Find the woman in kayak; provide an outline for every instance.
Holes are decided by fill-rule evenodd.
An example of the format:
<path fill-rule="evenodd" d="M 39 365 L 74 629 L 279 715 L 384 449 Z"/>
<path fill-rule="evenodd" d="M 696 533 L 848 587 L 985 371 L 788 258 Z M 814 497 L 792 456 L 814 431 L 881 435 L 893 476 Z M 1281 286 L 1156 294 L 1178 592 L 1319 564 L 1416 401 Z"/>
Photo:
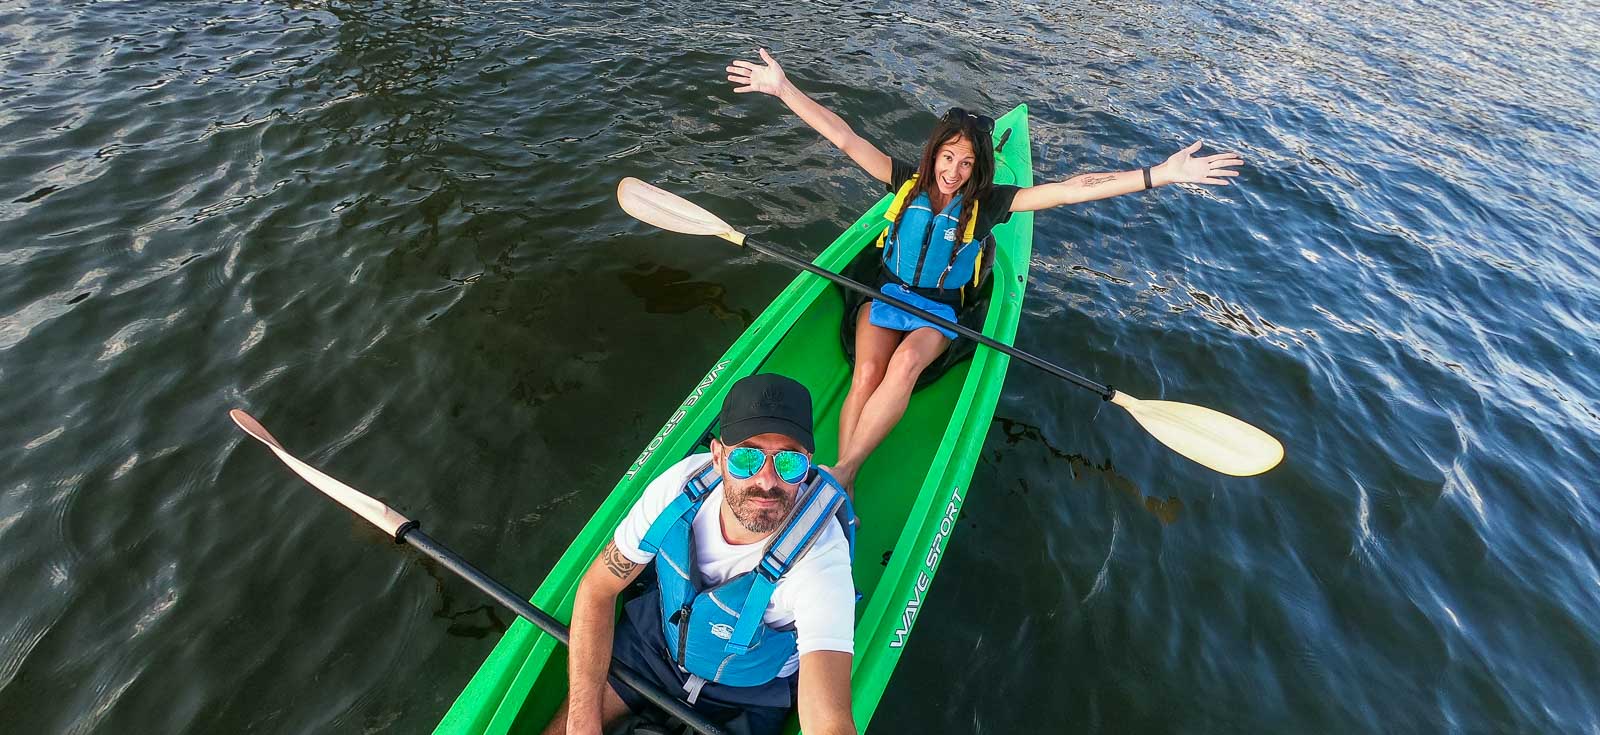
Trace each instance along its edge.
<path fill-rule="evenodd" d="M 1124 172 L 1080 174 L 1060 182 L 1028 187 L 994 185 L 993 119 L 955 107 L 937 122 L 915 165 L 894 159 L 855 133 L 845 121 L 801 92 L 764 48 L 759 50 L 762 64 L 736 59 L 726 70 L 736 93 L 760 92 L 778 97 L 800 118 L 896 195 L 888 215 L 893 221 L 879 242 L 883 254 L 879 285 L 884 292 L 954 321 L 966 295 L 964 285 L 975 281 L 982 244 L 992 228 L 1007 221 L 1012 212 L 1032 211 L 1112 197 L 1174 183 L 1224 185 L 1243 161 L 1235 152 L 1194 158 L 1201 144 L 1197 141 L 1155 166 Z M 855 316 L 855 369 L 840 415 L 838 460 L 832 474 L 850 488 L 860 467 L 903 415 L 920 373 L 942 353 L 956 335 L 876 299 L 863 306 Z"/>

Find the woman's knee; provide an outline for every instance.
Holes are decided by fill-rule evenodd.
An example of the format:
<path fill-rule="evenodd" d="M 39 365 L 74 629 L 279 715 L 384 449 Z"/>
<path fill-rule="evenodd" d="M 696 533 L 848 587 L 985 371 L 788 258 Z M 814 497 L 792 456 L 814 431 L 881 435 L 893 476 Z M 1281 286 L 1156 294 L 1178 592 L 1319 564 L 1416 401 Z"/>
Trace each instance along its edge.
<path fill-rule="evenodd" d="M 867 358 L 866 359 L 857 359 L 852 376 L 852 389 L 870 391 L 875 389 L 883 382 L 888 366 L 886 360 Z"/>
<path fill-rule="evenodd" d="M 886 376 L 901 380 L 915 381 L 920 375 L 944 350 L 949 341 L 938 337 L 930 339 L 916 333 L 912 338 L 905 340 L 894 353 L 887 367 Z"/>
<path fill-rule="evenodd" d="M 884 380 L 892 379 L 898 382 L 914 382 L 931 362 L 933 358 L 910 351 L 904 351 L 896 353 L 889 363 L 885 372 Z"/>

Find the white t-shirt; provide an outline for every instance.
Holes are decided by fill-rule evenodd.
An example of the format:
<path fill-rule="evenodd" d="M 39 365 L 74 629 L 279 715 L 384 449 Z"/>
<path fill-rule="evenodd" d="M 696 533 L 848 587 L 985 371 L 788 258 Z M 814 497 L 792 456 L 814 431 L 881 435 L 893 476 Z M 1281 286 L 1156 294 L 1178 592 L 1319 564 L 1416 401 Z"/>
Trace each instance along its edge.
<path fill-rule="evenodd" d="M 852 653 L 855 618 L 855 598 L 848 542 L 836 518 L 826 525 L 808 552 L 778 581 L 762 620 L 776 629 L 793 624 L 797 634 L 797 652 L 784 666 L 778 676 L 789 676 L 798 670 L 799 655 L 822 650 Z M 703 584 L 713 586 L 756 567 L 765 548 L 765 541 L 740 545 L 728 544 L 722 535 L 720 510 L 724 496 L 721 484 L 703 502 L 693 522 L 696 563 Z M 686 480 L 711 457 L 707 452 L 685 458 L 654 479 L 614 533 L 614 542 L 621 554 L 637 564 L 647 564 L 655 556 L 640 549 L 640 542 L 654 521 L 681 492 Z"/>

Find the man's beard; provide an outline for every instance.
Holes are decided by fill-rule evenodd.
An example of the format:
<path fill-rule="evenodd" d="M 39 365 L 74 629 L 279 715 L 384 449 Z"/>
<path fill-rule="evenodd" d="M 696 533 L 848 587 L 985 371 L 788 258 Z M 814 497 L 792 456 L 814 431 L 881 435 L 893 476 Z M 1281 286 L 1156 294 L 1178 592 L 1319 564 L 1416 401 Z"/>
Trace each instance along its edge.
<path fill-rule="evenodd" d="M 733 514 L 742 526 L 752 533 L 769 533 L 779 528 L 787 518 L 793 506 L 793 499 L 780 490 L 763 490 L 753 487 L 739 494 L 737 498 L 730 504 Z M 777 500 L 777 505 L 762 507 L 749 501 L 755 498 Z"/>

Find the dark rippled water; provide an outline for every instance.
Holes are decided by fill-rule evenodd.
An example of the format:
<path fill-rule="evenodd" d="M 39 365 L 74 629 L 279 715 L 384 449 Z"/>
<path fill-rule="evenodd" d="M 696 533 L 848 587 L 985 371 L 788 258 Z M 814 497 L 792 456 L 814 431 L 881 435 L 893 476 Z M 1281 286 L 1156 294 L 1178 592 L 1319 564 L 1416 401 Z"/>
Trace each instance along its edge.
<path fill-rule="evenodd" d="M 228 407 L 251 409 L 294 450 L 426 522 L 433 533 L 524 591 L 533 587 L 673 405 L 792 275 L 779 266 L 638 226 L 613 205 L 615 181 L 633 174 L 692 197 L 736 224 L 815 252 L 878 194 L 869 180 L 767 98 L 732 95 L 720 72 L 728 59 L 769 44 L 799 82 L 892 152 L 908 157 L 939 109 L 1031 104 L 1039 179 L 1153 163 L 1197 136 L 1250 161 L 1234 188 L 1142 194 L 1041 215 L 1021 346 L 1135 393 L 1212 405 L 1273 430 L 1290 449 L 1284 466 L 1258 479 L 1224 479 L 1179 459 L 1091 397 L 1018 365 L 1009 380 L 962 525 L 873 732 L 1600 732 L 1600 502 L 1596 502 L 1600 208 L 1600 27 L 1581 3 L 1384 2 L 985 4 L 967 11 L 926 4 L 819 3 L 782 10 L 712 3 L 629 9 L 605 4 L 371 2 L 123 3 L 5 2 L 0 17 L 0 729 L 9 732 L 351 732 L 428 730 L 497 639 L 509 617 L 292 479 L 226 421 Z"/>

